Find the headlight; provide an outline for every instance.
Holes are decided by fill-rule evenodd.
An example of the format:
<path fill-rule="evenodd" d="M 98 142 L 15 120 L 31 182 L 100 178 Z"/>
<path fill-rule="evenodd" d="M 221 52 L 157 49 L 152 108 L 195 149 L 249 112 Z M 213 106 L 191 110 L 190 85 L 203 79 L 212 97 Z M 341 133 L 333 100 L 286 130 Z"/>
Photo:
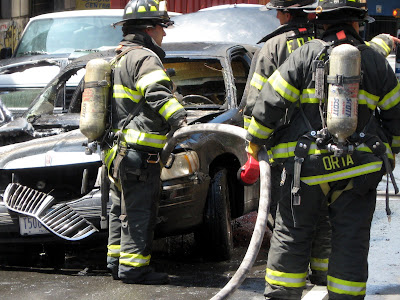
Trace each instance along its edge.
<path fill-rule="evenodd" d="M 162 181 L 174 179 L 185 176 L 191 175 L 199 170 L 199 159 L 197 153 L 194 151 L 189 151 L 185 152 L 175 154 L 175 159 L 170 169 L 163 168 L 161 174 L 161 179 Z"/>

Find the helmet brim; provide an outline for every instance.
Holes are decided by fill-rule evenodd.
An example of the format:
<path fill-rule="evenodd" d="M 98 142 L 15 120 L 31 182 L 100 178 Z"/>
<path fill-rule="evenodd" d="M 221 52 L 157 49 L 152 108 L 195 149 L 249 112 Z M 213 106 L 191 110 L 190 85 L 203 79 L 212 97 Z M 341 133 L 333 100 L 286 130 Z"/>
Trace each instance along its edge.
<path fill-rule="evenodd" d="M 334 24 L 350 22 L 358 22 L 371 23 L 376 22 L 374 18 L 368 15 L 366 15 L 362 18 L 352 17 L 343 16 L 343 18 L 334 18 L 326 17 L 326 15 L 320 15 L 316 15 L 315 19 L 310 19 L 310 22 L 317 24 Z M 315 11 L 314 14 L 315 16 Z"/>
<path fill-rule="evenodd" d="M 314 5 L 314 3 L 312 4 L 307 3 L 308 2 L 311 2 L 307 0 L 301 2 L 305 3 L 303 2 L 308 4 L 303 5 L 298 3 L 299 4 L 296 4 L 288 6 L 276 6 L 272 4 L 269 2 L 265 5 L 258 10 L 264 11 L 273 10 L 287 10 L 285 9 L 291 10 L 304 9 L 305 6 L 309 6 Z"/>
<path fill-rule="evenodd" d="M 112 24 L 113 27 L 117 26 L 121 26 L 128 20 L 122 20 L 117 22 L 116 22 Z"/>
<path fill-rule="evenodd" d="M 159 25 L 163 27 L 163 28 L 167 28 L 173 25 L 174 25 L 174 21 L 170 20 L 160 20 L 159 22 L 155 21 L 154 24 L 155 25 Z M 130 21 L 132 20 L 130 19 L 128 20 L 122 20 L 112 24 L 112 26 L 122 26 L 125 22 Z M 151 25 L 149 24 L 145 26 L 143 25 L 145 24 L 141 24 L 137 26 L 140 27 L 148 27 Z"/>
<path fill-rule="evenodd" d="M 317 13 L 317 14 L 333 12 L 333 11 L 344 10 L 344 9 L 349 10 L 360 11 L 360 8 L 353 7 L 349 6 L 343 6 L 339 8 L 331 8 L 323 9 Z M 321 6 L 313 5 L 308 5 L 310 6 L 306 6 L 302 7 L 305 13 L 315 13 L 317 12 L 317 8 Z"/>

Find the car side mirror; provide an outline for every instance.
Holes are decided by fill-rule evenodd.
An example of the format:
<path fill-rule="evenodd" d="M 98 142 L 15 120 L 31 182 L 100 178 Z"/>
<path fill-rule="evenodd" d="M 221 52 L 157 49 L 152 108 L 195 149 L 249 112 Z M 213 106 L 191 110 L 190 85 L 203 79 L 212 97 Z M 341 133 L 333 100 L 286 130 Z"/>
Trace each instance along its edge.
<path fill-rule="evenodd" d="M 12 49 L 9 47 L 5 47 L 0 50 L 0 59 L 4 59 L 11 58 L 12 54 Z"/>

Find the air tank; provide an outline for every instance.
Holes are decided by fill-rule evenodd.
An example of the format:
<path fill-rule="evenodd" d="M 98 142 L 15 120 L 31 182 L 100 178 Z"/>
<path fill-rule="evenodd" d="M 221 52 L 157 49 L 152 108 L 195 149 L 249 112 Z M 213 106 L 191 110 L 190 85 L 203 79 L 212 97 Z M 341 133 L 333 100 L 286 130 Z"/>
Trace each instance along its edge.
<path fill-rule="evenodd" d="M 360 51 L 355 47 L 349 44 L 343 44 L 333 48 L 330 57 L 328 82 L 330 82 L 328 88 L 327 121 L 327 127 L 329 132 L 336 138 L 338 143 L 345 143 L 347 138 L 353 134 L 357 128 L 358 114 L 358 106 L 359 78 L 361 67 L 361 58 Z M 333 78 L 336 82 L 332 83 Z"/>
<path fill-rule="evenodd" d="M 111 83 L 110 79 L 111 73 L 111 67 L 109 63 L 103 59 L 91 59 L 86 66 L 86 73 L 84 78 L 85 86 L 82 96 L 82 100 L 80 118 L 80 130 L 91 142 L 99 138 L 104 134 L 106 127 L 109 91 Z"/>

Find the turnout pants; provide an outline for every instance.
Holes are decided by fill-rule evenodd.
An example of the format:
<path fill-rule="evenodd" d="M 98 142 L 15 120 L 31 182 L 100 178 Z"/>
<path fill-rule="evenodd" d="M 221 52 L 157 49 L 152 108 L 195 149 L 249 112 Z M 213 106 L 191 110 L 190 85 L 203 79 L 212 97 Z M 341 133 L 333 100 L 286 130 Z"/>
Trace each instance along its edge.
<path fill-rule="evenodd" d="M 330 299 L 364 299 L 368 274 L 367 258 L 369 249 L 370 229 L 376 202 L 376 188 L 384 172 L 382 171 L 336 182 L 330 183 L 332 189 L 344 189 L 350 180 L 354 180 L 352 189 L 344 190 L 336 200 L 330 204 L 328 210 L 332 231 L 331 251 L 328 267 L 327 286 Z M 312 243 L 318 221 L 323 215 L 321 208 L 326 200 L 329 202 L 319 185 L 309 186 L 301 182 L 301 205 L 292 205 L 291 187 L 293 178 L 289 174 L 281 191 L 282 195 L 277 208 L 275 227 L 271 241 L 267 264 L 265 296 L 287 299 L 300 299 L 306 284 L 306 277 L 312 251 Z"/>
<path fill-rule="evenodd" d="M 321 205 L 321 211 L 312 240 L 310 263 L 310 269 L 311 273 L 309 277 L 312 283 L 320 285 L 326 285 L 329 256 L 331 251 L 331 228 L 329 220 L 327 202 L 323 201 Z M 281 190 L 286 188 L 280 185 L 285 181 L 284 175 L 282 179 L 282 168 L 279 164 L 275 166 L 271 167 L 271 171 L 272 185 L 271 183 L 272 192 L 271 190 L 272 202 L 270 208 L 270 213 L 275 221 L 277 208 L 279 200 L 283 193 Z"/>
<path fill-rule="evenodd" d="M 127 154 L 123 159 L 120 165 L 119 170 L 121 186 L 119 187 L 114 184 L 110 184 L 112 205 L 109 215 L 109 234 L 107 259 L 108 267 L 114 272 L 118 271 L 118 277 L 122 279 L 136 278 L 141 272 L 141 268 L 148 266 L 150 262 L 152 245 L 160 195 L 160 163 L 150 163 L 154 156 L 149 157 L 149 153 L 128 149 Z M 126 227 L 121 220 L 121 190 L 122 188 L 126 209 Z"/>

